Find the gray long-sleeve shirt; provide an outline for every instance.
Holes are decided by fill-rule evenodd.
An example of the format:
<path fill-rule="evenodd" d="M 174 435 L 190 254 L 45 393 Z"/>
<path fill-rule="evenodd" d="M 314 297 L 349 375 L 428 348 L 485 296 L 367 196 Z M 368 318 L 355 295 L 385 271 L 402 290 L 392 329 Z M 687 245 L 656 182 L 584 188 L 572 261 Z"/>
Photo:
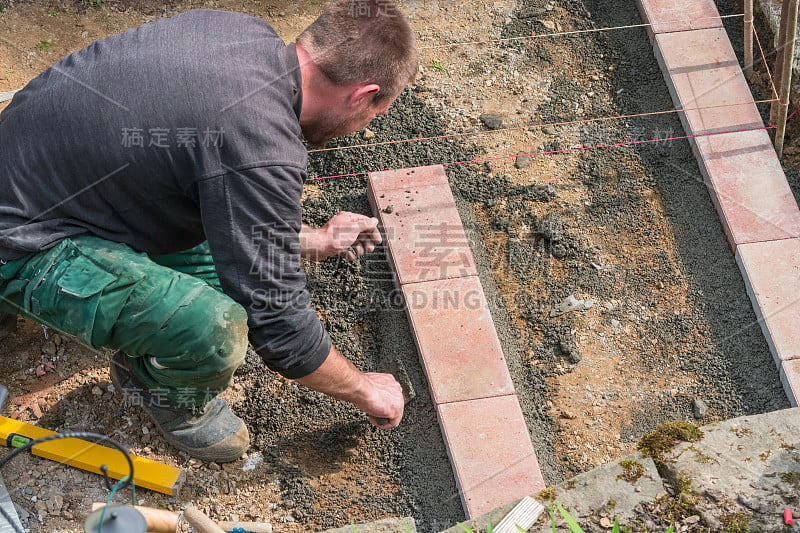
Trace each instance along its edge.
<path fill-rule="evenodd" d="M 9 260 L 49 248 L 64 238 L 86 234 L 128 244 L 136 250 L 156 254 L 176 253 L 208 240 L 224 292 L 248 310 L 251 342 L 270 368 L 294 379 L 318 369 L 330 350 L 330 339 L 311 308 L 299 256 L 300 198 L 308 160 L 300 129 L 301 81 L 295 45 L 286 46 L 264 20 L 236 13 L 196 10 L 135 28 L 94 43 L 60 60 L 20 91 L 0 116 L 0 259 Z"/>

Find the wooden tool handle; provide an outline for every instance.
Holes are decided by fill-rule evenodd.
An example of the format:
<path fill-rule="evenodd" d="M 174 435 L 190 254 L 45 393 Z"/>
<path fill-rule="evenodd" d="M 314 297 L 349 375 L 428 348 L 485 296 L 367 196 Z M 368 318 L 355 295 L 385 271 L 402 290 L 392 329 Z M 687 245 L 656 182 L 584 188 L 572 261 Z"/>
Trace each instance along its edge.
<path fill-rule="evenodd" d="M 192 505 L 188 505 L 184 510 L 183 516 L 190 525 L 194 527 L 197 533 L 226 533 L 219 525 L 214 522 L 201 511 Z"/>
<path fill-rule="evenodd" d="M 147 531 L 151 533 L 176 533 L 178 526 L 178 515 L 173 512 L 165 510 L 139 506 L 133 507 L 144 516 L 147 524 Z M 106 505 L 105 503 L 95 502 L 92 505 L 92 511 L 96 511 Z"/>
<path fill-rule="evenodd" d="M 240 528 L 250 533 L 273 533 L 273 529 L 271 523 L 251 522 L 229 521 L 222 521 L 218 523 L 225 531 L 229 531 Z"/>

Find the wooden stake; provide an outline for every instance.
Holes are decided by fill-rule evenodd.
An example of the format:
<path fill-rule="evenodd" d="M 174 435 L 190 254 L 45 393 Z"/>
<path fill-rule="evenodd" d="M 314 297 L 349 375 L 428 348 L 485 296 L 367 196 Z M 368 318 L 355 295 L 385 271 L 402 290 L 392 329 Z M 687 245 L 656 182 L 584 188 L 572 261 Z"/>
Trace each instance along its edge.
<path fill-rule="evenodd" d="M 749 81 L 752 77 L 753 71 L 753 0 L 744 0 L 744 74 Z"/>
<path fill-rule="evenodd" d="M 794 57 L 795 43 L 798 15 L 798 6 L 800 0 L 784 0 L 781 13 L 781 24 L 785 40 L 782 49 L 782 64 L 780 64 L 779 108 L 777 110 L 777 117 L 774 144 L 778 157 L 782 157 L 786 126 L 787 115 L 791 92 L 792 74 L 792 66 Z"/>
<path fill-rule="evenodd" d="M 787 20 L 785 16 L 787 12 L 787 0 L 783 0 L 780 13 L 778 35 L 776 47 L 775 65 L 772 73 L 774 86 L 778 89 L 781 85 L 781 77 L 784 60 L 784 56 L 786 41 L 786 24 Z M 770 109 L 770 114 L 769 123 L 772 125 L 776 124 L 778 119 L 778 110 L 780 107 L 780 97 L 778 93 L 775 96 L 777 100 L 772 103 Z"/>

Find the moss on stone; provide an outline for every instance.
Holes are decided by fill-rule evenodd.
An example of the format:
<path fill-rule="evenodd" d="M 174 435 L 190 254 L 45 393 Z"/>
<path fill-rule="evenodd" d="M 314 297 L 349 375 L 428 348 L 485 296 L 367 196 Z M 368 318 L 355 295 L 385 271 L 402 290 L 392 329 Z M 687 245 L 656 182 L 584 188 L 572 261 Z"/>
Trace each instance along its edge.
<path fill-rule="evenodd" d="M 738 512 L 734 513 L 729 513 L 721 516 L 719 519 L 723 525 L 725 533 L 747 533 L 750 529 L 751 514 L 746 512 Z"/>
<path fill-rule="evenodd" d="M 630 459 L 626 459 L 619 462 L 623 470 L 623 472 L 617 476 L 617 479 L 622 479 L 634 485 L 644 473 L 644 466 L 637 461 Z"/>
<path fill-rule="evenodd" d="M 555 487 L 548 487 L 541 490 L 536 496 L 536 498 L 542 501 L 554 501 L 557 495 L 557 492 Z"/>
<path fill-rule="evenodd" d="M 794 471 L 789 472 L 782 472 L 778 473 L 778 477 L 785 483 L 800 486 L 800 472 Z"/>
<path fill-rule="evenodd" d="M 657 463 L 663 462 L 663 456 L 676 445 L 679 441 L 692 442 L 698 441 L 703 437 L 703 433 L 696 425 L 683 421 L 672 421 L 660 425 L 652 432 L 647 434 L 639 441 L 638 448 L 643 454 L 650 457 Z"/>

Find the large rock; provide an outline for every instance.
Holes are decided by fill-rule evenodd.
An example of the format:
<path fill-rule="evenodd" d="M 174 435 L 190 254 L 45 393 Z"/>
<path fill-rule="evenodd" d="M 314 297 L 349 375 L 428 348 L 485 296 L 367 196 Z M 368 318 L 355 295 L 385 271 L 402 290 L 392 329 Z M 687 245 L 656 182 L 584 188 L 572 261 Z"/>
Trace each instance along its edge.
<path fill-rule="evenodd" d="M 702 428 L 704 436 L 699 442 L 678 444 L 666 457 L 662 473 L 674 482 L 679 480 L 685 491 L 699 496 L 697 506 L 707 526 L 724 528 L 726 522 L 735 519 L 746 521 L 749 516 L 750 531 L 784 531 L 783 510 L 788 507 L 797 510 L 800 505 L 800 417 L 800 407 L 760 415 L 741 417 Z"/>
<path fill-rule="evenodd" d="M 652 460 L 639 454 L 633 454 L 579 475 L 558 486 L 553 493 L 554 501 L 559 503 L 582 524 L 599 521 L 602 516 L 618 517 L 622 524 L 635 518 L 634 508 L 641 503 L 649 502 L 666 494 L 662 480 Z M 552 531 L 548 521 L 544 521 L 538 531 L 548 533 Z"/>

